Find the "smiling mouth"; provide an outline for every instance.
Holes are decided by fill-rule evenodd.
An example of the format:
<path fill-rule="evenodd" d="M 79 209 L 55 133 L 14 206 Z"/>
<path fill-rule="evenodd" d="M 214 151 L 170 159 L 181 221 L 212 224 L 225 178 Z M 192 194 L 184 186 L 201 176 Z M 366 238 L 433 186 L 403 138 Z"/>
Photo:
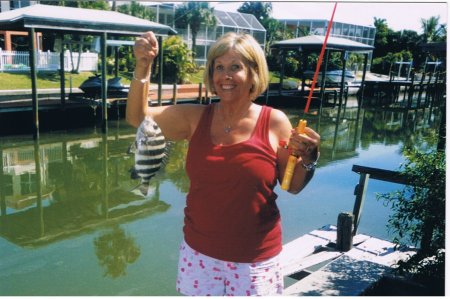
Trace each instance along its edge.
<path fill-rule="evenodd" d="M 230 90 L 234 88 L 236 86 L 234 85 L 221 85 L 221 89 L 224 90 Z"/>

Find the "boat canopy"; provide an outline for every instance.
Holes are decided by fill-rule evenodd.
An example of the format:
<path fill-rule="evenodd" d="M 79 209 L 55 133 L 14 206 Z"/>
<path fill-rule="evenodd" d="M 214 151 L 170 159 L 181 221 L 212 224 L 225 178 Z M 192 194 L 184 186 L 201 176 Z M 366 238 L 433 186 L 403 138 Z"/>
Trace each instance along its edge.
<path fill-rule="evenodd" d="M 0 29 L 7 31 L 28 31 L 31 86 L 32 95 L 33 135 L 34 139 L 39 138 L 39 126 L 37 86 L 37 76 L 36 61 L 37 57 L 35 32 L 55 33 L 61 36 L 65 34 L 100 36 L 101 68 L 101 75 L 102 125 L 103 134 L 107 132 L 107 110 L 106 53 L 107 38 L 112 36 L 121 37 L 139 36 L 148 31 L 153 31 L 162 42 L 162 37 L 178 33 L 169 26 L 153 22 L 118 12 L 101 10 L 56 6 L 50 5 L 37 4 L 0 13 Z M 60 68 L 61 105 L 65 106 L 65 76 L 64 68 Z M 162 83 L 162 72 L 158 71 L 160 77 L 158 86 L 160 90 Z M 60 65 L 63 64 L 64 51 L 60 51 Z M 159 55 L 158 67 L 162 68 L 162 55 Z"/>
<path fill-rule="evenodd" d="M 325 36 L 314 35 L 307 36 L 291 39 L 280 41 L 273 44 L 271 48 L 299 50 L 301 51 L 306 50 L 320 50 L 325 40 Z M 348 39 L 329 36 L 327 42 L 326 49 L 334 50 L 366 52 L 374 49 L 374 47 L 369 45 L 358 42 Z"/>

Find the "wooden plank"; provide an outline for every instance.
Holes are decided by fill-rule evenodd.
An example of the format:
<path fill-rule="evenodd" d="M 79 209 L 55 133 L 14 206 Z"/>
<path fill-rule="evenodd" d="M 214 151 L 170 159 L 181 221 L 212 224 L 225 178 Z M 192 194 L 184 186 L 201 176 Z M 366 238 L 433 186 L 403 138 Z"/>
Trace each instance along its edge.
<path fill-rule="evenodd" d="M 371 179 L 374 179 L 384 181 L 401 184 L 408 184 L 408 179 L 405 175 L 400 172 L 381 169 L 357 165 L 353 165 L 352 167 L 352 171 L 358 173 L 362 173 L 369 174 Z"/>
<path fill-rule="evenodd" d="M 354 258 L 367 260 L 372 262 L 391 267 L 396 264 L 400 260 L 406 260 L 417 252 L 412 248 L 403 248 L 402 250 L 398 250 L 395 248 L 395 244 L 385 240 L 381 240 L 377 238 L 371 238 L 356 247 L 348 255 Z"/>
<path fill-rule="evenodd" d="M 280 254 L 280 261 L 282 265 L 287 265 L 297 263 L 307 256 L 313 254 L 317 250 L 322 247 L 327 245 L 330 241 L 320 238 L 319 238 L 310 234 L 306 234 L 290 242 L 283 246 L 283 250 Z"/>
<path fill-rule="evenodd" d="M 329 296 L 356 296 L 362 293 L 366 289 L 381 278 L 386 273 L 391 271 L 391 267 L 401 259 L 405 259 L 415 252 L 410 249 L 403 251 L 395 250 L 395 244 L 388 241 L 362 236 L 363 242 L 349 251 L 310 275 L 285 289 L 284 295 L 310 296 L 314 295 Z"/>
<path fill-rule="evenodd" d="M 315 254 L 310 255 L 304 258 L 297 260 L 293 260 L 287 264 L 282 264 L 282 270 L 283 276 L 288 276 L 297 273 L 306 269 L 324 262 L 333 260 L 344 254 L 342 252 L 330 251 L 323 251 Z"/>
<path fill-rule="evenodd" d="M 345 254 L 324 267 L 296 283 L 285 289 L 283 295 L 294 296 L 356 296 L 360 294 L 371 285 L 377 281 L 385 273 L 390 269 L 389 267 L 368 261 L 355 259 Z"/>
<path fill-rule="evenodd" d="M 327 225 L 325 226 L 324 226 L 320 229 L 311 231 L 309 234 L 323 239 L 328 241 L 329 242 L 334 243 L 336 242 L 337 234 L 337 227 L 332 225 Z"/>
<path fill-rule="evenodd" d="M 315 236 L 328 241 L 331 243 L 336 243 L 337 235 L 337 227 L 333 225 L 326 225 L 320 229 L 311 231 L 309 234 L 313 236 Z M 359 234 L 353 237 L 353 245 L 357 245 L 372 237 L 363 234 Z"/>
<path fill-rule="evenodd" d="M 362 243 L 371 238 L 370 236 L 362 234 L 359 234 L 353 237 L 353 245 L 356 246 Z"/>

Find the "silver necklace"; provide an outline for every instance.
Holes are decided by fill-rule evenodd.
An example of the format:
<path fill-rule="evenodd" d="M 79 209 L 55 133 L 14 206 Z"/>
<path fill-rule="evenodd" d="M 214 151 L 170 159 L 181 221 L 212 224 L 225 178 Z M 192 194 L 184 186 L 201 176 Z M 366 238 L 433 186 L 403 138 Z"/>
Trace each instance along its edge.
<path fill-rule="evenodd" d="M 223 129 L 225 133 L 230 134 L 233 129 L 234 129 L 232 125 L 233 124 L 226 124 L 224 116 L 222 110 L 220 103 L 219 106 L 219 113 L 221 117 L 224 127 Z M 242 115 L 240 115 L 238 119 L 239 119 L 245 116 L 248 112 L 252 104 L 251 103 L 249 107 L 246 111 L 245 109 L 244 112 Z M 232 120 L 232 117 L 231 118 Z"/>

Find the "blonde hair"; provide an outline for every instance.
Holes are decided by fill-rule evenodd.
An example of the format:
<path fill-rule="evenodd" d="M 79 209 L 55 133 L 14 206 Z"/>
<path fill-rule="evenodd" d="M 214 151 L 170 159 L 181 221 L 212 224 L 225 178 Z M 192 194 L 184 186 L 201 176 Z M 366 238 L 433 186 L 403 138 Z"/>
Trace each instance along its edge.
<path fill-rule="evenodd" d="M 217 40 L 211 47 L 208 52 L 207 62 L 205 67 L 204 80 L 206 87 L 210 92 L 214 94 L 216 93 L 213 82 L 213 76 L 215 59 L 223 55 L 231 49 L 232 49 L 242 56 L 244 62 L 248 68 L 252 82 L 252 87 L 250 91 L 250 96 L 251 100 L 254 100 L 267 89 L 269 82 L 269 74 L 266 59 L 263 51 L 261 47 L 255 39 L 251 35 L 243 33 L 228 32 Z"/>

